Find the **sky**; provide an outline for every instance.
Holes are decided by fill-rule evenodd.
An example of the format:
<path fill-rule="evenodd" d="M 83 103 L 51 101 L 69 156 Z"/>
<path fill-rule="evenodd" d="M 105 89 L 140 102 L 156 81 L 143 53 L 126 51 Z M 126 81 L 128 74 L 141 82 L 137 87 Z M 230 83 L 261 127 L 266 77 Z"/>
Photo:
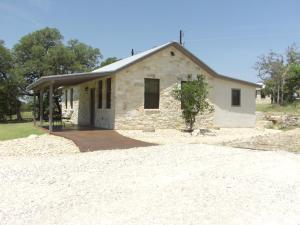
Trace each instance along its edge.
<path fill-rule="evenodd" d="M 172 41 L 178 41 L 180 28 L 184 31 L 184 37 L 185 47 L 216 71 L 221 74 L 254 82 L 258 81 L 257 74 L 253 67 L 258 57 L 273 50 L 282 54 L 290 44 L 296 43 L 300 47 L 300 0 L 180 0 L 109 0 L 87 0 L 83 1 L 75 0 L 0 0 L 0 39 L 4 40 L 7 47 L 12 48 L 22 36 L 45 27 L 53 27 L 58 28 L 64 37 L 65 41 L 74 38 L 94 47 L 99 48 L 104 58 L 115 56 L 121 58 L 129 56 L 132 48 L 136 51 L 142 51 Z"/>

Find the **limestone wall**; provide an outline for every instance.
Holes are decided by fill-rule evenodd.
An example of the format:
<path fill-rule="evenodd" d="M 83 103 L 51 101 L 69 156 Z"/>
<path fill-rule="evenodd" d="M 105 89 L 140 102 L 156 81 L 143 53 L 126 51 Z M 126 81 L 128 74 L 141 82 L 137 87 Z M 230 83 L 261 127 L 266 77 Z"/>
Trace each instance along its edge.
<path fill-rule="evenodd" d="M 111 76 L 112 80 L 111 108 L 109 109 L 106 108 L 106 79 L 109 77 L 103 77 L 105 78 L 98 79 L 75 86 L 71 87 L 65 87 L 65 89 L 68 89 L 68 110 L 70 110 L 70 89 L 73 88 L 74 92 L 73 110 L 72 121 L 75 125 L 76 124 L 83 126 L 90 126 L 90 111 L 91 99 L 90 97 L 91 93 L 91 89 L 94 88 L 95 90 L 95 127 L 105 128 L 110 129 L 114 129 L 114 118 L 115 112 L 114 114 L 115 102 L 115 78 Z M 98 92 L 98 80 L 103 80 L 102 105 L 102 109 L 98 108 L 98 99 L 99 95 Z M 62 106 L 63 110 L 65 110 L 65 98 L 64 94 L 65 92 L 63 89 Z"/>
<path fill-rule="evenodd" d="M 206 76 L 207 80 L 211 85 L 213 78 L 208 73 L 199 67 L 180 52 L 175 47 L 170 47 L 162 51 L 116 74 L 116 101 L 115 129 L 147 129 L 152 128 L 161 129 L 174 128 L 178 129 L 185 128 L 185 123 L 181 116 L 181 103 L 171 96 L 171 92 L 174 86 L 180 84 L 182 80 L 186 80 L 188 74 L 192 74 L 195 78 L 197 74 L 202 74 Z M 144 78 L 153 78 L 160 79 L 160 100 L 159 109 L 144 109 Z M 203 116 L 199 116 L 197 119 L 196 127 L 203 127 L 212 126 L 213 114 Z M 176 54 L 173 56 L 171 55 L 171 51 Z M 213 96 L 211 93 L 210 98 Z"/>

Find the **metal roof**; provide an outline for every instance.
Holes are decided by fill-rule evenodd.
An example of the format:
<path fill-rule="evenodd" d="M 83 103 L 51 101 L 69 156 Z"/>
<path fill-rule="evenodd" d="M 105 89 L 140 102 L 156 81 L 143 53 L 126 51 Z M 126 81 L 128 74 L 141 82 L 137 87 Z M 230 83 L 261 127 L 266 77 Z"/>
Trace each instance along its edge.
<path fill-rule="evenodd" d="M 126 67 L 131 64 L 134 63 L 139 60 L 160 50 L 172 44 L 174 42 L 169 42 L 167 43 L 159 46 L 134 55 L 120 60 L 108 65 L 95 70 L 92 72 L 115 72 L 123 68 L 124 67 Z"/>
<path fill-rule="evenodd" d="M 95 79 L 101 77 L 109 75 L 125 68 L 140 61 L 149 56 L 167 47 L 172 46 L 176 48 L 184 54 L 201 67 L 211 73 L 214 77 L 233 81 L 257 87 L 260 86 L 255 83 L 250 82 L 219 74 L 193 54 L 178 43 L 176 42 L 169 42 L 159 46 L 123 59 L 108 65 L 95 70 L 91 72 L 81 73 L 67 74 L 47 76 L 42 77 L 32 84 L 27 87 L 28 90 L 37 89 L 40 87 L 44 86 L 49 83 L 53 83 L 55 86 L 74 85 Z"/>

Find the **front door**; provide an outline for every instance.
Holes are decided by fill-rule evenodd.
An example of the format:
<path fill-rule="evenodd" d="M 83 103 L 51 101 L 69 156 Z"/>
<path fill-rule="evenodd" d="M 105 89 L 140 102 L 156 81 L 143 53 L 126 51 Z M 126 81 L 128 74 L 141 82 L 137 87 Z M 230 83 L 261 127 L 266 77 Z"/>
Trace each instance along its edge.
<path fill-rule="evenodd" d="M 95 124 L 95 90 L 93 87 L 90 91 L 90 126 L 94 126 Z"/>

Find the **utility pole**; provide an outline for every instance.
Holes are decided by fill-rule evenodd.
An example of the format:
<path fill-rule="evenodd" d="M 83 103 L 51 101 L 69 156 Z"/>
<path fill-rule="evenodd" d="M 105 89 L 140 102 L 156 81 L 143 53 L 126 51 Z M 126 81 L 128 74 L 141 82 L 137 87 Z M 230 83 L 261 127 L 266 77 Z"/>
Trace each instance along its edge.
<path fill-rule="evenodd" d="M 180 30 L 179 35 L 179 41 L 180 45 L 184 46 L 183 38 L 184 34 L 182 30 Z"/>

